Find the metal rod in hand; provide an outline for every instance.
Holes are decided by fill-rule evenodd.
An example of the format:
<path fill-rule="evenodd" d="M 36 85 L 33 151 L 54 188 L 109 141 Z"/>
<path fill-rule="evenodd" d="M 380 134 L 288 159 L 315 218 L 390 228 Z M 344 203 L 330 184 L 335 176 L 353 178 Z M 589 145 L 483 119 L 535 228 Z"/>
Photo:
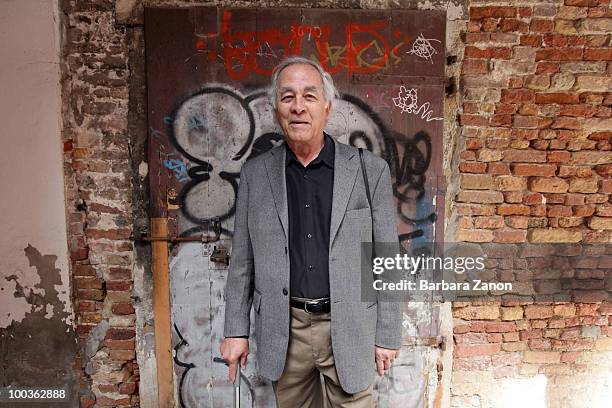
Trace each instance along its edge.
<path fill-rule="evenodd" d="M 237 367 L 236 377 L 234 383 L 234 402 L 233 407 L 236 408 L 240 408 L 240 395 L 241 375 L 240 362 L 238 362 Z"/>

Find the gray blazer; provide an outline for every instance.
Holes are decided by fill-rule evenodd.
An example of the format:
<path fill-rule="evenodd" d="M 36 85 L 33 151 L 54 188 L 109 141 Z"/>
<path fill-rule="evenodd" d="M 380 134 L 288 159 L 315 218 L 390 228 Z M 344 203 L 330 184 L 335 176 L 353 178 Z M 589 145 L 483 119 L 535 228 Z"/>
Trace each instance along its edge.
<path fill-rule="evenodd" d="M 372 240 L 372 228 L 376 242 L 398 242 L 389 168 L 385 161 L 365 150 L 364 156 L 373 204 L 373 221 L 368 205 L 357 148 L 335 142 L 335 155 L 332 208 L 330 233 L 329 267 L 332 347 L 337 371 L 342 388 L 349 393 L 361 392 L 372 383 L 375 375 L 374 345 L 399 350 L 401 343 L 402 307 L 400 303 L 379 301 L 361 302 L 361 241 L 368 242 Z M 280 377 L 284 369 L 289 337 L 290 317 L 289 294 L 288 215 L 285 173 L 285 143 L 245 163 L 242 168 L 237 198 L 231 259 L 227 276 L 224 337 L 246 336 L 250 335 L 250 308 L 254 309 L 258 368 L 259 374 L 274 381 Z"/>

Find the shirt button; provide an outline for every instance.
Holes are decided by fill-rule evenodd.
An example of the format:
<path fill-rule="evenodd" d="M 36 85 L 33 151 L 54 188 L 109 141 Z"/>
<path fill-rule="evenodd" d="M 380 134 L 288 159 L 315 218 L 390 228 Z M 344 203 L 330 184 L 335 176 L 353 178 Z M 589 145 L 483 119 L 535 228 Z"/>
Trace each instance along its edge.
<path fill-rule="evenodd" d="M 288 293 L 288 292 L 287 288 L 283 288 L 282 291 L 283 295 L 285 295 L 285 297 Z"/>
<path fill-rule="evenodd" d="M 308 268 L 309 271 L 312 271 L 313 270 L 313 266 L 311 265 L 309 265 Z"/>
<path fill-rule="evenodd" d="M 310 204 L 305 204 L 306 209 L 307 208 L 310 208 Z"/>
<path fill-rule="evenodd" d="M 307 234 L 307 238 L 310 238 L 308 239 L 312 238 L 312 234 L 308 233 L 310 234 Z"/>

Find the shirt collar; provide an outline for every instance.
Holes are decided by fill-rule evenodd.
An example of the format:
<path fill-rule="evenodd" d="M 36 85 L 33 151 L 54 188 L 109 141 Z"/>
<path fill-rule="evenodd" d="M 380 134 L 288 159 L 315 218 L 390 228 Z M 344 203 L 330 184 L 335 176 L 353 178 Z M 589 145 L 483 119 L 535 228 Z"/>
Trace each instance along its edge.
<path fill-rule="evenodd" d="M 315 165 L 320 162 L 322 162 L 329 167 L 333 169 L 334 168 L 334 164 L 335 148 L 333 140 L 328 134 L 324 133 L 324 145 L 318 156 L 308 165 Z M 288 144 L 286 144 L 286 166 L 289 166 L 293 161 L 297 164 L 301 164 L 297 158 L 294 153 L 290 148 Z"/>

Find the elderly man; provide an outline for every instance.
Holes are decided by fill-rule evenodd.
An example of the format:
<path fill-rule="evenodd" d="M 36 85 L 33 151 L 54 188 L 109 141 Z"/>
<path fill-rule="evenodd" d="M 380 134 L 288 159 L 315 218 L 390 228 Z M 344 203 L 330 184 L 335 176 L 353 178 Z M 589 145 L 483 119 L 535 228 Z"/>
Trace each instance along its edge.
<path fill-rule="evenodd" d="M 234 381 L 238 363 L 245 367 L 249 351 L 250 309 L 254 308 L 259 374 L 272 380 L 278 407 L 323 407 L 323 397 L 334 407 L 373 407 L 372 388 L 375 369 L 383 376 L 399 353 L 401 334 L 401 305 L 393 302 L 364 302 L 361 297 L 360 254 L 362 241 L 398 242 L 389 169 L 385 161 L 365 151 L 363 155 L 372 204 L 369 208 L 359 153 L 356 148 L 338 143 L 324 132 L 336 93 L 331 76 L 316 63 L 302 57 L 292 57 L 276 66 L 272 76 L 271 97 L 278 122 L 286 137 L 287 142 L 245 163 L 242 169 L 236 206 L 232 255 L 227 278 L 224 339 L 220 353 L 230 364 L 230 381 Z M 321 387 L 320 372 L 324 376 L 325 388 Z"/>

